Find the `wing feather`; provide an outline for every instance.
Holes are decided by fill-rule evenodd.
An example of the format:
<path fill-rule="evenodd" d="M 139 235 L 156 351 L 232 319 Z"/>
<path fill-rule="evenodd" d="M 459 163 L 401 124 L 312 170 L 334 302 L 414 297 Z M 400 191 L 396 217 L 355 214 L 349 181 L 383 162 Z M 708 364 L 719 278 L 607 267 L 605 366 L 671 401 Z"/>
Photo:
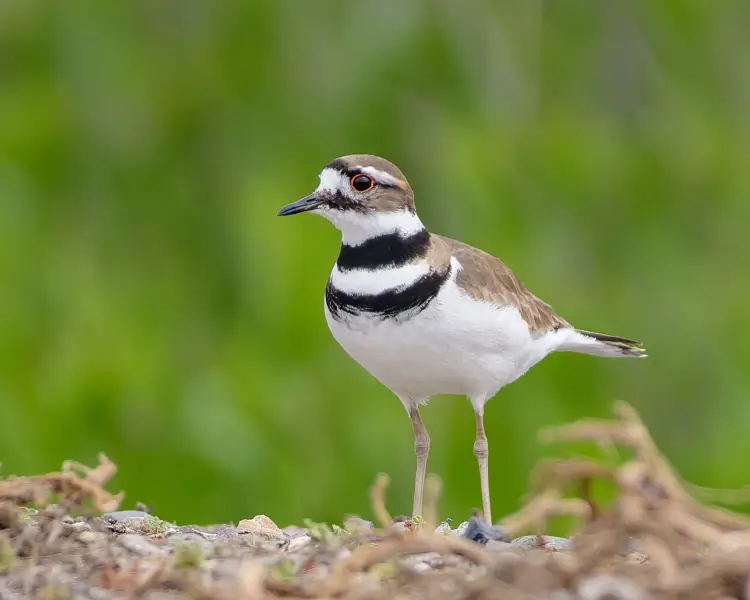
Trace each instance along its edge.
<path fill-rule="evenodd" d="M 437 246 L 441 245 L 461 263 L 462 267 L 457 276 L 456 283 L 475 299 L 491 302 L 503 306 L 513 306 L 517 308 L 533 333 L 546 333 L 571 325 L 553 311 L 552 307 L 531 293 L 502 261 L 483 251 L 458 241 L 433 234 L 433 243 Z"/>

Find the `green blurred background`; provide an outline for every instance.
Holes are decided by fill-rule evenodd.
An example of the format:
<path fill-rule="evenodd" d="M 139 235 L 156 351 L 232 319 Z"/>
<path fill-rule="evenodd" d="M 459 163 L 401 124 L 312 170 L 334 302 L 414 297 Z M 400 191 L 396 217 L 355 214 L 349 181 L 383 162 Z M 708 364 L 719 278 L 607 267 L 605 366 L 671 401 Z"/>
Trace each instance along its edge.
<path fill-rule="evenodd" d="M 749 456 L 750 204 L 750 3 L 686 1 L 316 0 L 139 0 L 108 2 L 2 0 L 0 11 L 0 450 L 3 474 L 56 470 L 65 458 L 94 463 L 102 450 L 121 468 L 112 488 L 127 490 L 126 508 L 144 500 L 163 518 L 194 522 L 230 521 L 265 512 L 282 525 L 308 518 L 340 522 L 344 513 L 370 514 L 366 489 L 380 470 L 391 474 L 390 509 L 397 514 L 410 511 L 414 463 L 410 423 L 398 400 L 343 353 L 327 331 L 322 311 L 324 286 L 338 250 L 339 234 L 321 218 L 277 219 L 277 208 L 312 191 L 322 166 L 339 155 L 364 152 L 383 155 L 401 166 L 415 189 L 420 216 L 432 230 L 467 241 L 503 258 L 529 287 L 577 326 L 642 339 L 651 353 L 647 361 L 615 361 L 575 355 L 554 355 L 495 397 L 486 411 L 495 516 L 516 508 L 536 460 L 555 451 L 537 443 L 537 428 L 588 416 L 609 416 L 613 398 L 629 400 L 641 411 L 657 442 L 685 477 L 700 485 L 728 487 L 748 483 Z M 433 439 L 429 468 L 444 480 L 443 514 L 461 520 L 480 502 L 473 446 L 474 417 L 465 398 L 435 398 L 422 414 Z"/>

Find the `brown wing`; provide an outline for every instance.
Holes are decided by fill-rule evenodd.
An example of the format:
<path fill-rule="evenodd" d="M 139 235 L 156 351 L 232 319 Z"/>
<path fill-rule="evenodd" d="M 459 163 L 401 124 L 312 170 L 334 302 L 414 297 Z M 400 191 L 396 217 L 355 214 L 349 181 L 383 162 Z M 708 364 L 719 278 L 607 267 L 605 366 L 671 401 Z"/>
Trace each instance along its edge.
<path fill-rule="evenodd" d="M 458 272 L 456 283 L 475 299 L 489 301 L 499 305 L 511 305 L 517 308 L 527 322 L 531 332 L 542 333 L 570 326 L 565 320 L 554 312 L 552 308 L 529 291 L 506 265 L 492 255 L 463 243 L 443 236 L 432 235 L 435 245 L 445 245 L 446 250 L 460 262 L 463 268 Z"/>

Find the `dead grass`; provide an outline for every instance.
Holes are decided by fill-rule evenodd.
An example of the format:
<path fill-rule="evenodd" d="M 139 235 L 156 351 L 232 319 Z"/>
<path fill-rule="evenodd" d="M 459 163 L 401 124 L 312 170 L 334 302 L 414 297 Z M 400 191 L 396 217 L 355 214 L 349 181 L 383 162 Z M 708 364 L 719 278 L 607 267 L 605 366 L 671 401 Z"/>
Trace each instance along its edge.
<path fill-rule="evenodd" d="M 682 481 L 660 453 L 635 411 L 625 403 L 615 404 L 615 420 L 582 421 L 542 432 L 543 442 L 591 442 L 627 453 L 626 460 L 601 462 L 583 458 L 542 461 L 533 474 L 529 499 L 517 513 L 505 517 L 501 524 L 511 535 L 546 532 L 550 518 L 572 515 L 579 523 L 570 549 L 554 553 L 548 549 L 522 550 L 493 542 L 486 548 L 462 538 L 432 534 L 438 519 L 440 481 L 433 477 L 427 487 L 424 523 L 410 521 L 395 531 L 387 505 L 388 476 L 381 475 L 371 489 L 372 510 L 379 527 L 369 533 L 338 530 L 292 555 L 281 548 L 245 543 L 222 549 L 222 556 L 205 557 L 193 548 L 187 561 L 184 548 L 167 557 L 133 557 L 117 546 L 115 534 L 94 549 L 85 547 L 60 519 L 65 512 L 86 510 L 109 511 L 119 506 L 122 495 L 112 495 L 102 488 L 115 472 L 115 466 L 103 456 L 94 470 L 69 462 L 60 473 L 0 480 L 0 567 L 0 598 L 4 587 L 25 598 L 42 592 L 61 598 L 77 585 L 77 598 L 98 590 L 97 597 L 140 598 L 159 591 L 173 597 L 211 600 L 248 599 L 389 599 L 396 598 L 467 599 L 503 599 L 558 598 L 637 598 L 705 600 L 748 597 L 748 575 L 750 571 L 750 518 L 698 501 L 715 498 L 722 501 L 747 499 L 747 491 L 729 492 L 696 488 Z M 607 506 L 597 506 L 590 492 L 593 483 L 604 480 L 616 488 L 615 502 Z M 433 557 L 438 566 L 417 574 L 408 561 L 416 555 Z M 53 499 L 60 506 L 42 510 L 31 523 L 21 508 L 30 504 L 43 507 Z M 235 561 L 229 575 L 218 568 L 220 561 Z"/>
<path fill-rule="evenodd" d="M 66 461 L 63 465 L 61 472 L 25 477 L 10 477 L 0 480 L 0 505 L 7 510 L 9 506 L 46 506 L 51 500 L 65 508 L 82 510 L 91 509 L 98 513 L 113 511 L 119 507 L 123 494 L 113 495 L 102 488 L 117 472 L 116 466 L 102 453 L 99 457 L 99 465 L 91 468 L 72 461 Z"/>

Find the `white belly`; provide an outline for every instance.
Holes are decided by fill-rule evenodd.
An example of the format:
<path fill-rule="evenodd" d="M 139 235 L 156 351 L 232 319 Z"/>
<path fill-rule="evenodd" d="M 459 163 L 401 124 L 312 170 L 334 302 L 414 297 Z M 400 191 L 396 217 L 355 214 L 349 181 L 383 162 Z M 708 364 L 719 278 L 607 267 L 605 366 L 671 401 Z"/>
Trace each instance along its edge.
<path fill-rule="evenodd" d="M 501 308 L 472 299 L 452 281 L 448 281 L 428 307 L 408 320 L 399 321 L 362 315 L 345 315 L 345 322 L 336 321 L 326 307 L 326 319 L 334 337 L 347 353 L 383 384 L 404 400 L 419 402 L 438 394 L 468 395 L 474 405 L 481 405 L 505 385 L 515 380 L 557 347 L 559 341 L 556 332 L 532 338 L 518 310 L 512 307 Z"/>

